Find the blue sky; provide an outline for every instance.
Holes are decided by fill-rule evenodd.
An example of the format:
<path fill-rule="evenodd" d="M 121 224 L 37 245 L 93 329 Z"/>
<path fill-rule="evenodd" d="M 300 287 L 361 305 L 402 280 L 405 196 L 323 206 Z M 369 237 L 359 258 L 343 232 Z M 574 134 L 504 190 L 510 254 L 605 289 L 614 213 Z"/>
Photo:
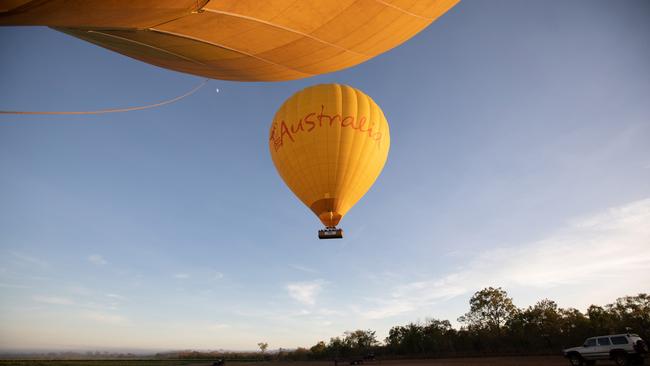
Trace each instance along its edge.
<path fill-rule="evenodd" d="M 241 83 L 213 80 L 199 92 L 175 104 L 151 110 L 99 116 L 0 116 L 0 349 L 54 348 L 213 349 L 255 349 L 257 342 L 267 341 L 270 348 L 308 346 L 355 328 L 373 328 L 382 339 L 391 326 L 432 317 L 454 321 L 467 310 L 472 293 L 487 286 L 503 286 L 521 308 L 548 296 L 562 307 L 585 309 L 590 303 L 605 304 L 621 296 L 650 291 L 650 41 L 650 3 L 644 0 L 555 2 L 514 0 L 464 1 L 404 45 L 354 68 L 309 79 L 276 83 Z M 371 191 L 344 217 L 345 240 L 318 241 L 319 220 L 292 195 L 276 173 L 268 152 L 267 133 L 274 113 L 287 97 L 306 86 L 328 82 L 345 83 L 365 91 L 381 106 L 391 125 L 391 149 L 386 167 Z M 87 110 L 147 104 L 179 95 L 201 82 L 201 78 L 156 68 L 42 27 L 0 28 L 0 110 Z"/>

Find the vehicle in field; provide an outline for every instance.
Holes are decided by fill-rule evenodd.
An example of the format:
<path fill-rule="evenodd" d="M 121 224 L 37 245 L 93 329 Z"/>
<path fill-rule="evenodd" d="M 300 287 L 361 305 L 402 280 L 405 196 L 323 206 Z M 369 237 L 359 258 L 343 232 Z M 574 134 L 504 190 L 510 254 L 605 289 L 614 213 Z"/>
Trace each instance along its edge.
<path fill-rule="evenodd" d="M 372 364 L 377 363 L 378 360 L 377 360 L 374 352 L 372 352 L 367 354 L 362 357 L 361 356 L 352 358 L 347 361 L 343 361 L 346 362 L 350 365 L 362 365 L 366 363 Z M 336 359 L 335 358 L 334 365 L 338 366 L 340 360 Z"/>
<path fill-rule="evenodd" d="M 648 348 L 645 342 L 637 334 L 627 333 L 593 337 L 586 339 L 582 346 L 564 349 L 563 353 L 573 366 L 594 365 L 597 360 L 613 360 L 619 366 L 624 366 L 636 364 L 642 365 L 648 352 Z"/>

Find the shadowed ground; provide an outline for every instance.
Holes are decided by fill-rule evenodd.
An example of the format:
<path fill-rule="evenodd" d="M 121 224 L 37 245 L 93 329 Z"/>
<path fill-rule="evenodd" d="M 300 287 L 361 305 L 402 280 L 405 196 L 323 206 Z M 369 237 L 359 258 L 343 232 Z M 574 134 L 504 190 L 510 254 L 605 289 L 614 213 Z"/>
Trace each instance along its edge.
<path fill-rule="evenodd" d="M 386 360 L 366 363 L 365 365 L 390 366 L 406 365 L 419 366 L 514 366 L 518 365 L 525 366 L 569 366 L 569 361 L 559 356 L 531 356 L 529 357 L 494 357 L 472 358 L 432 359 L 408 360 Z M 212 366 L 212 361 L 182 360 L 0 360 L 0 366 L 175 366 L 179 365 L 196 366 Z M 274 362 L 247 362 L 229 361 L 225 365 L 248 366 L 333 366 L 334 362 L 316 361 Z M 615 365 L 610 361 L 598 361 L 597 365 Z M 339 361 L 339 366 L 346 366 L 348 362 Z"/>

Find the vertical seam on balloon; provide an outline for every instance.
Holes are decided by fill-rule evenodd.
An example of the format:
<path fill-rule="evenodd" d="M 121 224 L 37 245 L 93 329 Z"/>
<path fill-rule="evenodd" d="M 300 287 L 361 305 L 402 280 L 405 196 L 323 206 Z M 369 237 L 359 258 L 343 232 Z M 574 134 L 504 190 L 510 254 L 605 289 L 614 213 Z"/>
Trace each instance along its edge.
<path fill-rule="evenodd" d="M 370 160 L 369 158 L 366 162 L 365 170 L 363 170 L 366 179 L 370 179 L 372 173 L 372 182 L 361 195 L 362 196 L 371 189 L 374 185 L 374 183 L 381 173 L 382 170 L 385 163 L 385 158 L 387 158 L 387 154 L 385 154 L 381 151 L 378 151 L 379 157 L 383 160 L 380 168 L 376 163 L 374 163 L 371 171 L 369 166 Z M 383 139 L 385 127 L 389 126 L 388 125 L 382 111 L 378 108 L 379 117 L 382 127 L 380 130 Z M 357 186 L 356 189 L 360 189 Z M 386 155 L 386 157 L 383 156 Z"/>
<path fill-rule="evenodd" d="M 318 134 L 315 130 L 311 137 L 311 146 L 315 147 L 318 146 Z M 321 198 L 318 194 L 317 181 L 316 177 L 312 177 L 316 179 L 314 179 L 314 192 L 313 196 L 314 198 L 314 202 Z M 317 88 L 323 88 L 327 84 L 320 84 L 309 88 L 309 91 L 312 95 L 316 93 Z M 319 170 L 318 162 L 319 162 L 317 158 L 315 160 L 316 164 L 311 166 L 310 169 L 311 172 L 315 172 L 315 174 L 319 174 L 318 170 Z M 318 155 L 318 150 L 314 147 L 314 152 L 316 156 Z"/>
<path fill-rule="evenodd" d="M 347 183 L 349 179 L 350 173 L 353 169 L 353 166 L 349 157 L 348 160 L 341 182 L 340 186 L 341 196 L 341 201 L 346 203 L 349 192 L 347 188 Z M 353 133 L 349 135 L 353 137 L 350 142 L 350 148 L 348 151 L 348 155 L 351 153 L 355 145 L 355 143 L 358 133 Z M 355 88 L 350 88 L 354 96 L 358 99 L 357 96 Z"/>
<path fill-rule="evenodd" d="M 309 169 L 304 169 L 304 165 L 300 163 L 297 163 L 300 174 L 300 180 L 301 180 L 306 192 L 305 193 L 309 195 L 309 200 L 308 198 L 306 204 L 309 208 L 313 202 L 313 198 L 316 196 L 314 186 L 315 178 L 310 174 Z M 303 99 L 305 99 L 307 93 L 298 92 L 296 96 L 297 100 L 293 103 L 294 105 L 294 114 L 296 118 L 301 118 L 300 107 L 303 103 Z M 304 139 L 304 135 L 300 137 Z"/>
<path fill-rule="evenodd" d="M 291 165 L 293 175 L 293 179 L 300 182 L 297 187 L 304 190 L 304 178 L 302 174 L 301 175 L 301 170 L 296 157 L 295 148 L 295 141 L 288 142 L 287 140 L 287 144 L 283 144 L 283 149 L 286 156 L 286 161 Z M 288 121 L 284 121 L 289 125 L 289 132 L 291 132 L 292 120 Z M 295 194 L 300 198 L 301 194 Z M 289 117 L 295 117 L 293 114 Z M 287 116 L 285 112 L 285 117 Z"/>
<path fill-rule="evenodd" d="M 314 74 L 309 73 L 296 69 L 290 67 L 286 65 L 280 64 L 247 52 L 217 43 L 199 38 L 185 35 L 174 32 L 151 28 L 150 29 L 151 31 L 174 36 L 182 38 L 189 39 L 199 42 L 212 45 L 221 48 L 235 52 L 245 56 L 251 57 L 269 64 L 281 67 L 288 70 L 301 74 L 309 76 L 313 76 Z"/>
<path fill-rule="evenodd" d="M 300 164 L 298 163 L 298 159 L 296 159 L 295 142 L 290 142 L 285 145 L 283 144 L 284 153 L 286 157 L 285 161 L 289 162 L 293 175 L 294 182 L 297 182 L 302 191 L 303 195 L 296 194 L 300 200 L 307 204 L 302 197 L 309 185 L 304 174 L 301 170 Z M 299 102 L 300 94 L 290 97 L 290 103 L 285 104 L 283 116 L 286 118 L 288 116 L 295 117 L 298 115 L 297 110 L 300 103 Z M 288 111 L 290 104 L 296 107 L 293 115 L 289 115 Z M 285 121 L 290 125 L 289 130 L 293 124 L 292 121 Z"/>
<path fill-rule="evenodd" d="M 338 149 L 334 145 L 336 142 L 340 143 L 340 136 L 341 124 L 338 128 L 335 123 L 330 125 L 327 135 L 327 158 L 328 186 L 327 191 L 328 189 L 329 198 L 332 198 L 331 211 L 332 212 L 338 211 L 336 205 L 338 203 L 336 191 L 336 166 L 339 160 Z M 334 84 L 334 97 L 336 106 L 341 105 L 341 112 L 340 110 L 341 120 L 343 117 L 343 102 L 342 87 L 338 84 Z M 339 134 L 339 138 L 335 138 L 334 134 L 338 131 Z M 334 140 L 330 142 L 330 138 L 334 138 Z M 332 128 L 334 125 L 334 131 Z"/>
<path fill-rule="evenodd" d="M 302 178 L 306 187 L 306 200 L 305 204 L 311 211 L 311 206 L 315 199 L 317 190 L 315 188 L 315 184 L 316 180 L 311 172 L 311 166 L 309 166 L 309 160 L 305 158 L 304 162 L 301 166 L 302 174 Z M 295 104 L 295 115 L 304 118 L 301 114 L 300 110 L 301 100 L 305 99 L 305 97 L 311 95 L 313 86 L 296 93 L 299 99 Z M 309 141 L 305 135 L 301 133 L 301 138 L 303 142 L 303 151 L 308 150 L 312 145 L 311 141 Z"/>
<path fill-rule="evenodd" d="M 306 33 L 287 27 L 261 19 L 241 14 L 234 13 L 225 11 L 208 9 L 204 9 L 204 11 L 219 14 L 240 18 L 257 22 L 268 25 L 272 27 L 284 30 L 289 32 L 294 33 L 313 40 L 332 47 L 364 57 L 373 56 L 367 54 L 358 52 L 336 44 L 327 41 Z"/>
<path fill-rule="evenodd" d="M 289 177 L 291 176 L 292 172 L 291 166 L 286 162 L 286 159 L 282 159 L 281 154 L 277 151 L 271 155 L 275 164 L 277 159 L 276 169 L 281 178 L 285 183 L 285 184 L 290 191 L 296 195 L 295 191 L 290 185 L 286 183 Z M 272 123 L 276 123 L 276 117 L 278 114 L 277 112 Z M 280 107 L 280 111 L 284 110 L 285 104 Z M 271 142 L 269 142 L 270 146 L 268 147 L 271 149 L 275 147 L 271 147 Z"/>
<path fill-rule="evenodd" d="M 367 164 L 365 164 L 372 155 L 371 153 L 370 156 L 366 150 L 372 138 L 366 138 L 363 142 L 361 148 L 359 152 L 359 157 L 357 160 L 355 172 L 351 179 L 350 193 L 353 197 L 358 199 L 355 202 L 355 203 L 363 197 L 363 194 L 359 194 L 358 190 L 361 183 L 365 181 L 365 177 L 367 172 Z M 374 110 L 373 104 L 369 102 L 370 110 Z M 369 99 L 367 95 L 365 99 Z M 370 189 L 370 186 L 367 187 Z"/>
<path fill-rule="evenodd" d="M 341 196 L 342 189 L 342 183 L 339 179 L 340 170 L 338 165 L 341 164 L 342 156 L 342 141 L 343 131 L 342 120 L 341 121 L 341 125 L 339 126 L 338 131 L 338 138 L 335 140 L 338 142 L 336 160 L 337 164 L 334 170 L 334 184 L 333 195 L 336 199 L 335 208 L 336 212 L 343 215 L 340 210 L 343 200 Z M 346 86 L 337 84 L 338 87 L 339 97 L 342 106 L 342 90 Z M 343 118 L 342 112 L 341 114 L 341 120 Z"/>
<path fill-rule="evenodd" d="M 353 194 L 352 189 L 355 175 L 354 172 L 358 169 L 358 165 L 365 140 L 361 144 L 362 146 L 357 155 L 355 160 L 353 156 L 349 161 L 343 181 L 342 186 L 342 190 L 346 192 L 345 197 L 345 201 L 348 202 L 350 201 L 350 195 Z M 363 134 L 359 133 L 353 133 L 352 138 L 350 152 L 351 153 L 357 145 L 360 140 L 358 139 L 363 138 Z M 357 110 L 358 108 L 358 101 L 360 98 L 360 94 L 358 90 L 354 88 L 349 87 L 357 100 Z M 348 206 L 352 207 L 353 203 Z M 369 119 L 372 120 L 370 117 L 369 115 Z"/>
<path fill-rule="evenodd" d="M 312 182 L 311 186 L 313 191 L 312 195 L 314 202 L 322 198 L 318 193 L 319 189 L 318 185 L 320 181 L 320 171 L 319 173 L 320 168 L 318 164 L 318 159 L 316 159 L 316 165 L 313 165 L 309 171 L 310 171 Z M 308 95 L 310 100 L 314 100 L 318 99 L 317 95 L 317 88 L 322 87 L 322 86 L 316 86 L 309 88 Z M 319 146 L 317 138 L 318 134 L 314 132 L 312 139 L 312 146 L 315 147 Z M 317 149 L 313 149 L 315 150 L 318 157 Z"/>
<path fill-rule="evenodd" d="M 349 173 L 352 169 L 351 165 L 349 162 L 350 159 L 345 159 L 348 160 L 345 171 L 342 172 L 342 176 L 339 185 L 339 190 L 340 202 L 343 203 L 347 200 L 346 188 L 347 177 L 349 176 Z M 352 136 L 350 143 L 350 147 L 347 152 L 349 155 L 354 145 L 355 138 L 357 137 L 357 133 L 348 131 L 348 135 Z M 357 105 L 357 113 L 354 119 L 358 119 L 358 96 L 354 88 L 344 85 L 343 88 L 350 89 L 352 93 L 356 99 Z M 343 128 L 341 128 L 341 135 L 343 132 Z M 341 145 L 339 145 L 339 150 L 341 150 Z M 342 127 L 342 120 L 341 125 Z M 340 117 L 343 118 L 343 116 Z"/>
<path fill-rule="evenodd" d="M 368 177 L 368 163 L 374 154 L 364 154 L 369 146 L 372 148 L 371 144 L 375 142 L 371 138 L 364 139 L 364 141 L 357 163 L 358 167 L 360 165 L 357 169 L 358 174 L 354 175 L 351 184 L 351 190 L 358 198 L 356 202 L 361 199 L 366 192 L 372 187 L 374 180 L 367 186 L 366 191 L 359 194 L 359 185 Z M 368 102 L 370 111 L 373 111 L 379 115 L 377 127 L 382 131 L 383 124 L 382 111 L 370 97 L 366 95 L 365 97 Z"/>
<path fill-rule="evenodd" d="M 332 125 L 331 120 L 330 123 L 324 131 L 325 143 L 325 152 L 324 161 L 323 161 L 327 179 L 326 180 L 325 191 L 326 197 L 321 198 L 331 198 L 333 192 L 330 191 L 331 181 L 330 168 L 329 163 L 331 158 L 330 153 L 330 137 L 331 129 Z M 334 91 L 334 96 L 336 100 L 337 94 L 337 85 L 335 84 L 333 85 Z"/>
<path fill-rule="evenodd" d="M 319 198 L 317 194 L 318 190 L 316 187 L 318 180 L 312 173 L 312 169 L 308 168 L 303 170 L 302 178 L 305 184 L 308 189 L 310 196 L 307 204 L 310 208 L 314 201 Z M 298 99 L 295 104 L 295 115 L 298 117 L 304 118 L 301 113 L 301 105 L 305 105 L 305 99 L 307 99 L 307 105 L 309 105 L 309 100 L 311 100 L 313 95 L 314 91 L 313 87 L 307 89 L 305 93 L 299 92 L 298 95 Z M 302 138 L 306 137 L 303 134 Z"/>
<path fill-rule="evenodd" d="M 331 120 L 327 122 L 330 124 L 323 130 L 322 129 L 325 140 L 325 151 L 324 158 L 322 162 L 322 165 L 325 171 L 327 179 L 326 179 L 324 187 L 325 187 L 325 193 L 327 193 L 327 197 L 319 197 L 323 199 L 328 198 L 332 198 L 333 194 L 330 189 L 331 183 L 330 165 L 329 163 L 331 158 L 330 153 L 331 146 L 330 145 L 330 135 L 332 126 L 334 125 Z M 327 87 L 333 87 L 334 91 L 333 95 L 335 100 L 337 99 L 337 84 L 333 84 Z M 325 102 L 326 105 L 329 105 L 332 94 L 326 93 L 327 98 Z"/>
<path fill-rule="evenodd" d="M 320 141 L 318 132 L 322 130 L 322 127 L 316 127 L 313 134 L 311 139 L 314 150 L 315 157 L 314 162 L 316 163 L 312 166 L 310 171 L 313 173 L 312 178 L 314 178 L 314 196 L 314 202 L 322 198 L 319 193 L 320 189 L 319 185 L 322 180 L 320 172 L 320 161 L 318 157 L 320 153 L 317 148 L 320 146 Z M 309 88 L 309 92 L 313 99 L 319 100 L 322 98 L 323 88 L 328 84 L 320 84 Z"/>

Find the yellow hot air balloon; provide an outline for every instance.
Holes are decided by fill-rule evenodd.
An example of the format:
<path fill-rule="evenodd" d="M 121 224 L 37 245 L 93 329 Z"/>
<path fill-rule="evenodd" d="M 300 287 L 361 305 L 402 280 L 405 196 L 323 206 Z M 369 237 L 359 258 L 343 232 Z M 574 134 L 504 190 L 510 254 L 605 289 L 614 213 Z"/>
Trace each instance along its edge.
<path fill-rule="evenodd" d="M 361 63 L 405 42 L 455 5 L 460 0 L 196 0 L 0 0 L 0 25 L 45 25 L 95 44 L 145 62 L 173 70 L 219 79 L 245 81 L 272 81 L 297 79 L 339 70 Z"/>
<path fill-rule="evenodd" d="M 271 157 L 281 177 L 298 198 L 318 216 L 327 229 L 319 231 L 319 238 L 342 238 L 342 230 L 335 227 L 352 206 L 368 191 L 383 169 L 390 147 L 389 127 L 383 112 L 371 98 L 357 89 L 345 85 L 333 84 L 323 84 L 310 87 L 296 93 L 285 102 L 276 113 L 270 130 L 269 145 Z"/>

